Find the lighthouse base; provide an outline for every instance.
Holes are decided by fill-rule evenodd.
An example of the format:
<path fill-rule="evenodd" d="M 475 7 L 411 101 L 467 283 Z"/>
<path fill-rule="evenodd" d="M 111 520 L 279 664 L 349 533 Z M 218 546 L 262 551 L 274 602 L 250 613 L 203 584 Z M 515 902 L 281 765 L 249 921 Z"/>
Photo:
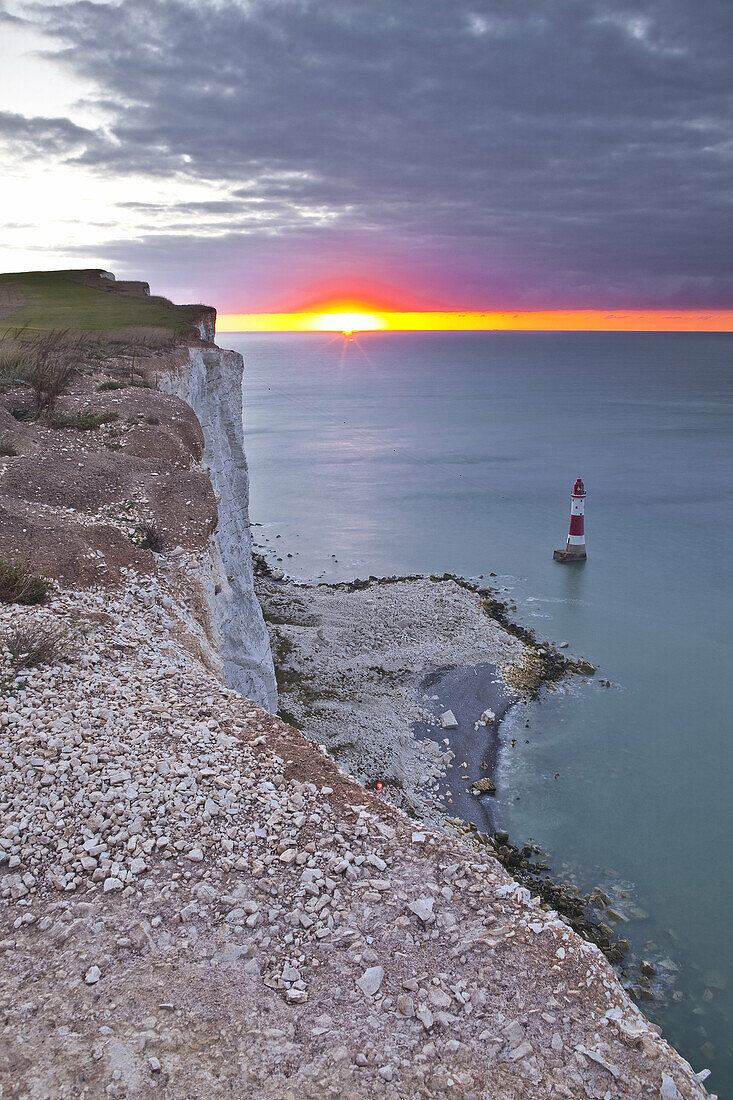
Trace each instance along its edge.
<path fill-rule="evenodd" d="M 582 562 L 586 560 L 586 553 L 585 546 L 568 546 L 567 548 L 555 550 L 553 555 L 553 559 L 558 562 L 565 563 Z"/>

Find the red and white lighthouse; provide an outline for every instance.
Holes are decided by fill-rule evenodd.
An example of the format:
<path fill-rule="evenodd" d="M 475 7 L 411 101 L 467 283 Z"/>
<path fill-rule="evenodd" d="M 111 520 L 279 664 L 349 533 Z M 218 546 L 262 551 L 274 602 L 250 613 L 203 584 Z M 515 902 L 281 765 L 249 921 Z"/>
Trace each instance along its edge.
<path fill-rule="evenodd" d="M 586 561 L 586 553 L 584 533 L 584 505 L 586 493 L 582 478 L 577 478 L 571 494 L 571 513 L 568 540 L 564 550 L 555 550 L 554 555 L 554 560 L 560 562 Z"/>

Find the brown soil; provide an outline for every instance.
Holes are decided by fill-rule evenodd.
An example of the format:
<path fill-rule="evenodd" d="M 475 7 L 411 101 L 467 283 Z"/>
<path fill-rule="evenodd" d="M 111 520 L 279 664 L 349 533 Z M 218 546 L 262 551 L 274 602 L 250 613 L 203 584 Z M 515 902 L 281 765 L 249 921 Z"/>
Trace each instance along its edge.
<path fill-rule="evenodd" d="M 68 415 L 83 412 L 113 414 L 117 418 L 93 431 L 51 428 L 46 421 L 26 422 L 15 419 L 10 410 L 32 409 L 32 391 L 27 387 L 13 387 L 0 394 L 0 434 L 7 433 L 19 454 L 0 459 L 0 554 L 23 557 L 34 568 L 67 585 L 115 584 L 120 581 L 122 567 L 133 567 L 144 574 L 156 569 L 152 553 L 139 547 L 115 522 L 135 502 L 137 512 L 160 532 L 164 549 L 204 547 L 217 523 L 217 507 L 208 477 L 197 466 L 203 454 L 203 434 L 192 409 L 176 398 L 139 385 L 99 392 L 97 387 L 108 374 L 98 371 L 78 378 L 70 392 L 58 401 L 56 411 Z M 146 365 L 151 371 L 160 367 L 158 358 Z"/>

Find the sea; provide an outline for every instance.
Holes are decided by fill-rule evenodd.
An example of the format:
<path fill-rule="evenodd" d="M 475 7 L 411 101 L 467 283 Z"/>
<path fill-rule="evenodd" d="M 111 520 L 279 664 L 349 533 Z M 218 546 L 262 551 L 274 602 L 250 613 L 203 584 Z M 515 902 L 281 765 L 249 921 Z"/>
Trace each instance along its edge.
<path fill-rule="evenodd" d="M 654 999 L 639 1004 L 695 1069 L 711 1068 L 708 1088 L 733 1098 L 733 967 L 730 938 L 733 904 L 733 337 L 725 334 L 485 333 L 374 333 L 354 334 L 227 334 L 218 340 L 245 357 L 244 425 L 250 470 L 253 535 L 273 563 L 297 579 L 332 580 L 379 575 L 450 572 L 494 586 L 514 610 L 513 618 L 599 667 L 595 678 L 575 678 L 529 707 L 515 708 L 503 724 L 497 816 L 514 843 L 536 842 L 557 874 L 585 890 L 603 889 L 618 916 L 608 921 L 657 972 L 649 978 Z M 553 551 L 566 543 L 571 487 L 579 475 L 586 483 L 586 564 L 554 563 Z"/>

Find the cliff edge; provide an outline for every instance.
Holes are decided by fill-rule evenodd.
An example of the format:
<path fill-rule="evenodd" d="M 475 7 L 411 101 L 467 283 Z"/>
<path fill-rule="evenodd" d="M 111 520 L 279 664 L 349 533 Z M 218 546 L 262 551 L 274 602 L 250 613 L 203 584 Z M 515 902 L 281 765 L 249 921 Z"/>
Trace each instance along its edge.
<path fill-rule="evenodd" d="M 0 1001 L 3 1007 L 0 1059 L 3 1098 L 94 1097 L 483 1097 L 504 1100 L 545 1096 L 685 1100 L 707 1095 L 692 1071 L 630 1001 L 603 955 L 509 877 L 485 849 L 424 828 L 344 774 L 326 752 L 274 715 L 275 687 L 267 636 L 252 585 L 241 417 L 241 358 L 211 345 L 211 311 L 185 316 L 186 330 L 172 329 L 145 335 L 127 306 L 149 298 L 137 283 L 125 297 L 126 327 L 59 351 L 77 357 L 67 385 L 41 408 L 27 332 L 9 336 L 0 347 L 0 643 Z M 6 285 L 7 325 L 30 301 L 20 276 Z M 108 275 L 83 273 L 94 285 Z"/>
<path fill-rule="evenodd" d="M 242 428 L 242 357 L 213 346 L 216 313 L 211 307 L 177 306 L 149 295 L 147 283 L 117 283 L 108 271 L 0 276 L 0 289 L 14 289 L 16 310 L 6 315 L 5 392 L 0 414 L 0 430 L 17 454 L 7 457 L 0 487 L 0 553 L 17 553 L 34 568 L 60 581 L 107 585 L 119 582 L 129 567 L 144 575 L 157 572 L 165 562 L 187 560 L 188 583 L 197 587 L 197 625 L 209 664 L 229 685 L 270 710 L 277 710 L 277 690 L 267 631 L 253 590 L 251 543 L 248 512 L 249 487 Z M 33 354 L 58 359 L 64 355 L 79 359 L 79 366 L 45 415 L 37 415 L 34 389 L 27 375 Z M 56 318 L 73 331 L 48 329 Z M 96 327 L 102 323 L 121 325 L 106 332 Z M 141 532 L 150 527 L 156 534 L 146 541 Z M 65 336 L 54 349 L 54 335 Z"/>

